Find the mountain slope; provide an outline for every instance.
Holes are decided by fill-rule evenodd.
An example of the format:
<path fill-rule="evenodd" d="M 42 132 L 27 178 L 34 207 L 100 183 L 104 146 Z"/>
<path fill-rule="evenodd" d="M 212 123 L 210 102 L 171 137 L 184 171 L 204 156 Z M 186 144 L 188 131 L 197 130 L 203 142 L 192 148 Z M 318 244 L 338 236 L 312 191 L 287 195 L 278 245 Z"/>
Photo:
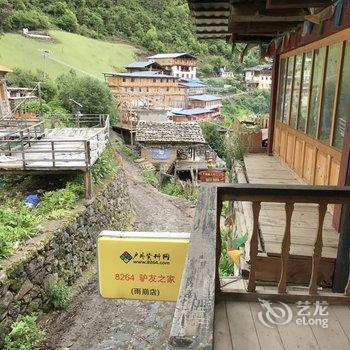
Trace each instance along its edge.
<path fill-rule="evenodd" d="M 63 73 L 73 69 L 80 75 L 87 74 L 99 79 L 103 79 L 102 72 L 120 70 L 127 64 L 134 60 L 137 49 L 130 45 L 123 43 L 114 43 L 88 38 L 80 35 L 56 30 L 48 32 L 55 38 L 55 42 L 46 42 L 28 38 L 18 34 L 7 33 L 0 37 L 0 64 L 12 68 L 20 68 L 28 70 L 45 70 L 45 61 L 41 50 L 49 50 L 50 53 L 46 63 L 46 71 L 50 77 L 54 78 Z"/>

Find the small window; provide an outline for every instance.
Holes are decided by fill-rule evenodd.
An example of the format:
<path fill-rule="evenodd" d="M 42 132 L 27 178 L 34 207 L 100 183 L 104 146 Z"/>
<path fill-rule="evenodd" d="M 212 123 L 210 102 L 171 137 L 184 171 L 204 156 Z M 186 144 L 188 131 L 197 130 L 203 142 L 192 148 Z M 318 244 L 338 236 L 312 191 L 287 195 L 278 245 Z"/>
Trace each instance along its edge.
<path fill-rule="evenodd" d="M 325 80 L 324 92 L 323 93 L 323 102 L 321 114 L 320 119 L 320 131 L 319 138 L 327 144 L 331 143 L 330 142 L 330 132 L 332 124 L 332 120 L 335 97 L 335 93 L 336 87 L 338 80 L 339 62 L 341 50 L 341 44 L 340 43 L 329 46 L 329 48 Z"/>
<path fill-rule="evenodd" d="M 155 77 L 153 80 L 154 84 L 156 81 Z"/>
<path fill-rule="evenodd" d="M 300 93 L 300 86 L 302 67 L 302 55 L 297 55 L 295 61 L 294 80 L 293 85 L 292 102 L 290 120 L 290 125 L 292 128 L 296 128 L 297 117 L 299 105 Z"/>
<path fill-rule="evenodd" d="M 333 146 L 339 149 L 343 149 L 343 144 L 345 132 L 345 128 L 348 114 L 349 99 L 350 83 L 350 41 L 347 41 L 345 49 L 343 67 L 338 95 L 338 102 L 336 115 L 335 126 L 335 132 L 334 137 Z"/>
<path fill-rule="evenodd" d="M 126 78 L 123 78 L 122 81 L 125 82 L 126 82 Z"/>
<path fill-rule="evenodd" d="M 310 109 L 309 113 L 307 131 L 308 135 L 315 138 L 316 136 L 317 122 L 319 106 L 321 95 L 321 87 L 323 75 L 325 59 L 326 48 L 322 46 L 322 48 L 315 50 L 315 59 L 313 71 L 313 77 L 311 89 L 310 105 Z"/>
<path fill-rule="evenodd" d="M 304 132 L 305 132 L 306 120 L 308 111 L 309 95 L 310 85 L 310 81 L 312 65 L 312 52 L 304 53 L 304 63 L 302 75 L 301 89 L 300 106 L 298 122 L 298 130 Z"/>
<path fill-rule="evenodd" d="M 134 82 L 136 80 L 133 78 L 131 78 L 131 82 Z"/>
<path fill-rule="evenodd" d="M 288 63 L 286 87 L 285 96 L 284 107 L 283 122 L 287 124 L 289 124 L 290 109 L 291 105 L 292 90 L 293 74 L 294 70 L 295 56 L 288 58 Z"/>
<path fill-rule="evenodd" d="M 280 64 L 279 83 L 278 103 L 277 108 L 277 119 L 278 121 L 282 121 L 283 109 L 283 103 L 285 91 L 285 80 L 287 61 L 286 59 L 281 59 Z"/>

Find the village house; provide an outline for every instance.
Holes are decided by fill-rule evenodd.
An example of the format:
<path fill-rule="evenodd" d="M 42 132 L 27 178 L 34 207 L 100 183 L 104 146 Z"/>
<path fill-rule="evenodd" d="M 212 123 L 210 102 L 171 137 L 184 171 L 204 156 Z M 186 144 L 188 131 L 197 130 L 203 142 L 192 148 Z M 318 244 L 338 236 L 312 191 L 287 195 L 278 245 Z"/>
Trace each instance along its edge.
<path fill-rule="evenodd" d="M 0 119 L 3 118 L 9 118 L 11 115 L 11 110 L 8 95 L 5 77 L 6 74 L 12 71 L 11 69 L 5 67 L 0 65 Z"/>
<path fill-rule="evenodd" d="M 199 124 L 195 122 L 180 123 L 164 122 L 152 122 L 140 121 L 137 126 L 136 131 L 136 141 L 141 147 L 141 157 L 146 159 L 153 164 L 158 165 L 162 163 L 167 165 L 171 164 L 178 159 L 179 151 L 187 148 L 191 154 L 195 154 L 195 151 L 198 146 L 202 146 L 206 143 Z"/>
<path fill-rule="evenodd" d="M 165 70 L 171 72 L 170 75 L 180 78 L 196 79 L 197 73 L 197 59 L 192 55 L 185 53 L 167 53 L 163 54 L 158 54 L 148 57 L 149 60 L 153 60 L 157 63 L 164 67 Z"/>
<path fill-rule="evenodd" d="M 180 88 L 181 86 L 185 91 L 186 96 L 195 95 L 206 94 L 207 90 L 207 86 L 205 84 L 197 82 L 193 82 L 189 81 L 190 82 L 184 82 L 180 80 L 179 84 Z"/>
<path fill-rule="evenodd" d="M 218 115 L 216 111 L 211 109 L 198 107 L 197 108 L 185 109 L 176 110 L 176 109 L 172 110 L 171 114 L 170 119 L 171 120 L 175 122 L 180 122 L 195 121 L 199 122 L 208 120 L 212 120 L 221 119 L 221 115 Z"/>
<path fill-rule="evenodd" d="M 247 1 L 205 1 L 188 0 L 199 39 L 222 38 L 231 44 L 239 42 L 260 45 L 262 58 L 269 57 L 273 59 L 267 154 L 249 154 L 244 157 L 244 164 L 233 164 L 235 184 L 203 187 L 198 205 L 185 269 L 171 329 L 169 342 L 172 347 L 186 349 L 295 349 L 299 348 L 330 349 L 349 349 L 350 287 L 349 272 L 350 232 L 350 132 L 349 95 L 347 88 L 350 83 L 350 4 L 346 1 L 271 0 Z M 291 317 L 283 324 L 270 319 L 269 308 L 277 310 L 272 302 L 284 303 L 284 308 Z M 235 277 L 226 279 L 221 272 L 221 262 L 228 261 L 227 248 L 235 265 Z M 315 324 L 320 303 L 327 306 L 326 327 Z M 302 324 L 298 321 L 300 307 L 307 307 L 311 313 Z M 242 245 L 243 238 L 248 240 Z"/>
<path fill-rule="evenodd" d="M 190 96 L 188 97 L 189 105 L 190 108 L 203 108 L 211 110 L 213 113 L 213 117 L 217 117 L 221 115 L 222 99 L 221 97 L 212 95 L 202 94 L 204 95 L 196 95 Z"/>
<path fill-rule="evenodd" d="M 245 69 L 245 80 L 246 86 L 250 89 L 270 89 L 271 87 L 272 71 L 272 65 L 268 64 L 263 64 L 265 65 L 260 65 L 252 67 Z"/>
<path fill-rule="evenodd" d="M 125 66 L 125 69 L 130 73 L 144 71 L 153 71 L 166 73 L 164 70 L 163 66 L 160 65 L 153 60 L 148 60 L 150 61 L 139 61 L 133 62 Z"/>

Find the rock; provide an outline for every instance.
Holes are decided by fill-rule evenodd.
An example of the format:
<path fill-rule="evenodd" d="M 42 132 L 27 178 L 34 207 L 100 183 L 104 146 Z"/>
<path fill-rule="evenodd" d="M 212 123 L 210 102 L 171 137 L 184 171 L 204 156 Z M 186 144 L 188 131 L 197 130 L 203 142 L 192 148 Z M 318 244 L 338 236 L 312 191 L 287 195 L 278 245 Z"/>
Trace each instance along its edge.
<path fill-rule="evenodd" d="M 33 286 L 32 282 L 28 279 L 26 279 L 21 288 L 17 294 L 15 298 L 17 300 L 21 300 L 33 287 Z"/>

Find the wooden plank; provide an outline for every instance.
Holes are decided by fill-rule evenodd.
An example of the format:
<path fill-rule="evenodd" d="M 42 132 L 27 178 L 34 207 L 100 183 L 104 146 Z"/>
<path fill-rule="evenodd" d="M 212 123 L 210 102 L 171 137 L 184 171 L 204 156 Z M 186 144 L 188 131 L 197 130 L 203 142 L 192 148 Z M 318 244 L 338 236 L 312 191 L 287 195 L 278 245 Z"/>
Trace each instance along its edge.
<path fill-rule="evenodd" d="M 282 350 L 284 349 L 280 335 L 276 325 L 271 324 L 271 327 L 267 327 L 261 323 L 258 317 L 258 312 L 264 311 L 260 303 L 250 302 L 250 306 L 252 315 L 254 322 L 256 332 L 258 336 L 260 347 L 261 349 Z"/>
<path fill-rule="evenodd" d="M 229 350 L 233 349 L 228 319 L 226 311 L 226 301 L 220 301 L 215 305 L 214 336 L 214 349 L 225 349 Z"/>
<path fill-rule="evenodd" d="M 229 321 L 229 325 L 231 332 L 233 348 L 239 350 L 256 350 L 260 349 L 258 337 L 255 328 L 254 319 L 253 319 L 249 303 L 241 302 L 229 301 L 231 302 L 226 302 L 227 314 Z"/>
<path fill-rule="evenodd" d="M 216 249 L 217 196 L 215 187 L 202 185 L 194 222 L 187 259 L 176 306 L 170 334 L 169 344 L 175 348 L 211 349 L 213 345 L 213 333 L 214 313 L 215 295 Z"/>
<path fill-rule="evenodd" d="M 298 326 L 295 322 L 298 310 L 295 305 L 290 306 L 292 310 L 293 314 L 293 318 L 291 322 L 285 325 L 278 325 L 278 330 L 285 350 L 293 350 L 298 349 L 302 350 L 319 349 L 318 343 L 313 333 L 311 328 L 307 325 L 303 326 Z"/>
<path fill-rule="evenodd" d="M 331 305 L 330 308 L 332 312 L 335 316 L 339 322 L 342 328 L 348 339 L 350 339 L 350 308 L 349 306 Z"/>
<path fill-rule="evenodd" d="M 328 320 L 328 328 L 323 328 L 319 326 L 315 325 L 311 325 L 311 328 L 316 338 L 321 349 L 350 349 L 350 342 L 345 333 L 338 320 L 336 316 L 333 312 L 331 308 L 328 308 L 329 315 L 324 317 Z"/>
<path fill-rule="evenodd" d="M 307 285 L 309 282 L 311 274 L 311 257 L 306 257 L 290 255 L 288 264 L 287 277 L 287 284 L 300 285 Z M 257 261 L 256 278 L 257 281 L 273 282 L 277 283 L 279 280 L 281 272 L 281 261 L 280 257 L 258 255 Z M 334 265 L 334 259 L 322 258 L 320 264 L 321 268 L 318 277 L 318 285 L 331 286 L 333 277 Z"/>

